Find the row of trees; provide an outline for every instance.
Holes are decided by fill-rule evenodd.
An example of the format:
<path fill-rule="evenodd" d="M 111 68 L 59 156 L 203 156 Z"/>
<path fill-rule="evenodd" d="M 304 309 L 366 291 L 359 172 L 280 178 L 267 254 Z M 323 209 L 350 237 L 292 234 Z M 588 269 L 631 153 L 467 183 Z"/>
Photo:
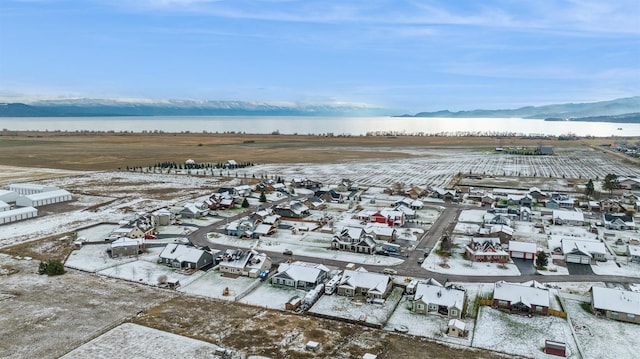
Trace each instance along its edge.
<path fill-rule="evenodd" d="M 620 187 L 618 176 L 610 173 L 606 175 L 602 182 L 602 186 L 603 190 L 608 191 L 611 198 L 613 191 L 619 189 Z M 585 186 L 585 192 L 584 192 L 587 197 L 591 197 L 595 195 L 596 192 L 593 180 L 589 179 L 589 180 Z"/>

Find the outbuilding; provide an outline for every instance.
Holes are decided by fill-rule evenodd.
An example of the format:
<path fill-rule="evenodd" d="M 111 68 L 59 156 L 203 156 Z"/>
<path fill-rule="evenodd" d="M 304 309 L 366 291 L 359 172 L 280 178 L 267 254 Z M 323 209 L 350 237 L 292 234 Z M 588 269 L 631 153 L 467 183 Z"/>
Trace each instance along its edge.
<path fill-rule="evenodd" d="M 559 356 L 564 357 L 566 357 L 566 343 L 562 342 L 549 340 L 545 340 L 545 345 L 544 352 L 547 354 Z"/>
<path fill-rule="evenodd" d="M 537 246 L 535 243 L 515 241 L 509 241 L 508 248 L 509 254 L 511 258 L 515 258 L 528 259 L 534 260 L 537 250 Z"/>
<path fill-rule="evenodd" d="M 72 201 L 72 194 L 65 190 L 52 190 L 54 191 L 49 191 L 30 194 L 22 195 L 16 199 L 16 205 L 26 207 L 36 207 L 68 201 Z"/>
<path fill-rule="evenodd" d="M 0 190 L 0 200 L 4 202 L 9 203 L 15 202 L 19 195 L 18 193 L 13 191 L 7 190 Z"/>
<path fill-rule="evenodd" d="M 38 212 L 36 208 L 30 207 L 21 207 L 23 208 L 18 208 L 6 211 L 0 211 L 0 225 L 8 223 L 22 220 L 30 218 L 36 217 Z"/>
<path fill-rule="evenodd" d="M 11 208 L 11 206 L 5 202 L 1 200 L 0 201 L 0 212 L 7 211 L 9 211 Z"/>
<path fill-rule="evenodd" d="M 29 183 L 18 183 L 16 184 L 11 184 L 8 189 L 15 192 L 20 195 L 27 195 L 46 192 L 55 191 L 61 189 L 55 186 L 49 185 L 44 185 Z"/>

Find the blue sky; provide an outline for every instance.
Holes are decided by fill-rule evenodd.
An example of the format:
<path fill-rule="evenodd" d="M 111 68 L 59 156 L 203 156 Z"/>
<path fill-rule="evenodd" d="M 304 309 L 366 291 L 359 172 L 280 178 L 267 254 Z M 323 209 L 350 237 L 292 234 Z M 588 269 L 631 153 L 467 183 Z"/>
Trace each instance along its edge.
<path fill-rule="evenodd" d="M 461 110 L 480 108 L 494 109 L 568 102 L 587 102 L 640 95 L 640 4 L 639 0 L 512 1 L 404 1 L 398 0 L 328 1 L 264 0 L 83 0 L 4 0 L 0 2 L 0 98 L 6 100 L 70 97 L 323 102 L 346 102 L 363 103 L 414 112 L 440 109 Z"/>

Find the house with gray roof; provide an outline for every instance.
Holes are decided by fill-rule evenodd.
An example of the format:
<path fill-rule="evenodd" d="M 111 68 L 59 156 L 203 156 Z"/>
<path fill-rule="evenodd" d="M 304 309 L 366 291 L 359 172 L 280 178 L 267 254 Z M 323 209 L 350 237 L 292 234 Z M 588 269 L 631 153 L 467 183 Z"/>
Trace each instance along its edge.
<path fill-rule="evenodd" d="M 633 216 L 629 215 L 608 213 L 603 213 L 602 218 L 604 227 L 608 229 L 621 230 L 635 230 L 636 228 L 635 222 Z"/>
<path fill-rule="evenodd" d="M 213 256 L 210 252 L 187 245 L 174 243 L 168 243 L 159 256 L 159 262 L 175 268 L 179 268 L 200 269 L 212 264 L 213 264 Z"/>

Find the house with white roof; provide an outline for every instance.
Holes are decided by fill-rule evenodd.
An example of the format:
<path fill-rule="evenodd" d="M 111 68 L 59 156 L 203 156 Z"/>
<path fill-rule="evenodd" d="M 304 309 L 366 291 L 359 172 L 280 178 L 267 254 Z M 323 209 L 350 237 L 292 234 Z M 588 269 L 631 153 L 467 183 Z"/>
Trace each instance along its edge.
<path fill-rule="evenodd" d="M 549 290 L 545 288 L 540 288 L 535 282 L 521 283 L 523 284 L 500 281 L 494 284 L 493 307 L 513 313 L 522 313 L 543 315 L 547 315 L 550 302 Z"/>
<path fill-rule="evenodd" d="M 629 258 L 629 261 L 634 262 L 640 263 L 640 246 L 634 245 L 628 245 L 627 248 L 627 254 Z"/>
<path fill-rule="evenodd" d="M 364 229 L 359 227 L 347 226 L 342 229 L 339 233 L 335 234 L 331 243 L 331 249 L 344 250 L 359 253 L 373 254 L 375 252 L 376 242 L 372 235 L 366 233 Z"/>
<path fill-rule="evenodd" d="M 232 250 L 228 248 L 222 255 L 218 256 L 216 260 L 219 262 L 219 270 L 224 273 L 226 273 L 247 276 L 253 278 L 257 278 L 260 273 L 271 268 L 272 262 L 265 253 L 259 253 L 253 249 L 246 251 L 239 249 Z"/>
<path fill-rule="evenodd" d="M 574 211 L 568 210 L 553 210 L 552 213 L 553 223 L 559 225 L 567 224 L 577 226 L 582 226 L 584 223 L 584 215 L 582 212 L 575 210 Z"/>
<path fill-rule="evenodd" d="M 640 292 L 635 292 L 614 288 L 597 287 L 595 286 L 591 288 L 591 305 L 592 311 L 598 315 L 603 315 L 607 318 L 615 320 L 636 323 L 640 323 Z"/>
<path fill-rule="evenodd" d="M 385 225 L 381 225 L 373 223 L 369 223 L 364 229 L 365 233 L 373 235 L 376 240 L 390 242 L 394 241 L 397 237 L 397 232 L 396 228 L 390 227 Z"/>
<path fill-rule="evenodd" d="M 510 257 L 513 258 L 529 259 L 534 260 L 537 252 L 537 247 L 536 243 L 516 241 L 508 241 L 508 248 Z"/>
<path fill-rule="evenodd" d="M 432 279 L 429 283 L 420 282 L 416 285 L 414 297 L 412 303 L 412 308 L 415 313 L 425 314 L 430 313 L 436 313 L 447 316 L 449 318 L 462 318 L 466 299 L 466 293 L 464 290 L 450 286 L 446 287 Z"/>
<path fill-rule="evenodd" d="M 345 270 L 341 278 L 337 288 L 337 294 L 339 295 L 351 297 L 365 297 L 368 299 L 385 299 L 392 287 L 392 282 L 388 276 L 383 274 L 368 272 L 363 268 L 360 268 L 356 270 Z"/>
<path fill-rule="evenodd" d="M 207 266 L 213 263 L 213 256 L 210 252 L 187 245 L 174 243 L 168 243 L 159 256 L 159 262 L 175 268 L 182 268 L 199 269 Z"/>
<path fill-rule="evenodd" d="M 296 288 L 308 289 L 312 289 L 326 280 L 329 272 L 328 268 L 321 264 L 296 261 L 291 263 L 283 263 L 279 265 L 277 272 L 271 279 L 272 284 Z"/>
<path fill-rule="evenodd" d="M 144 249 L 144 239 L 140 238 L 134 238 L 122 237 L 110 243 L 110 253 L 112 257 L 135 256 L 141 254 Z"/>
<path fill-rule="evenodd" d="M 209 211 L 208 206 L 203 203 L 202 204 L 192 203 L 186 203 L 180 213 L 183 218 L 200 218 L 208 215 Z"/>
<path fill-rule="evenodd" d="M 571 238 L 561 238 L 561 247 L 567 263 L 571 263 L 590 264 L 592 260 L 604 261 L 607 253 L 605 245 L 601 241 L 585 240 L 578 240 Z"/>

